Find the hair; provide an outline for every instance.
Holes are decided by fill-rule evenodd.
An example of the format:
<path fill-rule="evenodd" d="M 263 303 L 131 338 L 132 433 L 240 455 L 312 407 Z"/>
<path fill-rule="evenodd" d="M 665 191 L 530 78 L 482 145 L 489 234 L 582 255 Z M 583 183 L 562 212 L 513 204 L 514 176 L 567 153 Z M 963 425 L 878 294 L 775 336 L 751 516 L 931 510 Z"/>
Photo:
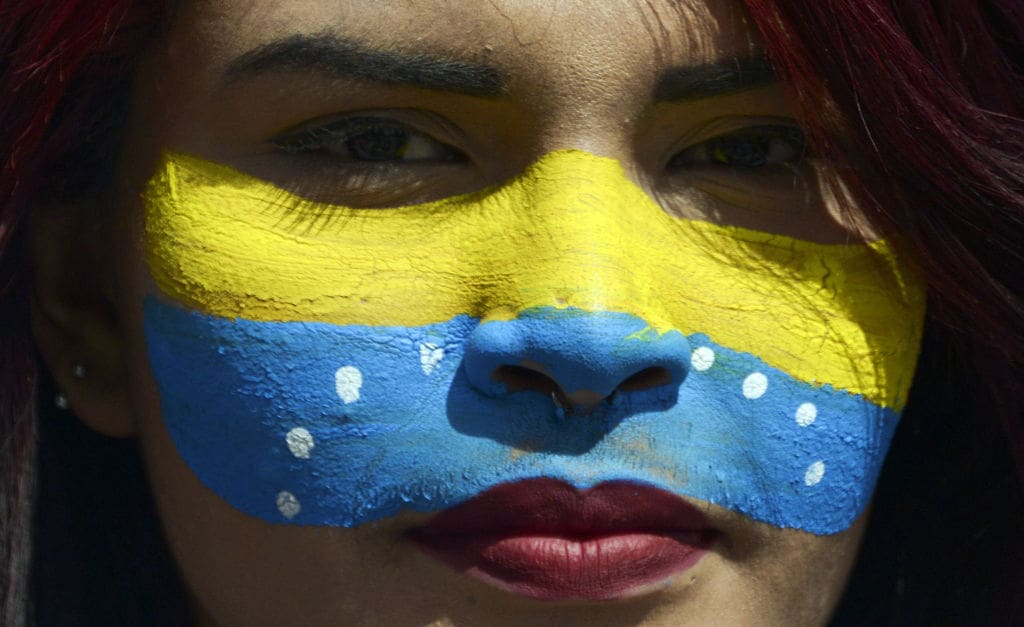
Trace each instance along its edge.
<path fill-rule="evenodd" d="M 835 165 L 838 178 L 870 221 L 900 245 L 929 285 L 924 344 L 912 392 L 877 490 L 865 543 L 835 624 L 1024 623 L 1024 417 L 1020 373 L 1024 349 L 1021 259 L 1024 249 L 1024 5 L 1017 0 L 822 0 L 814 2 L 744 0 L 779 77 L 786 83 L 815 152 Z M 187 623 L 184 589 L 164 542 L 135 444 L 95 435 L 49 401 L 54 390 L 35 352 L 29 326 L 30 280 L 24 223 L 33 205 L 101 197 L 113 180 L 136 62 L 169 20 L 169 10 L 157 2 L 138 0 L 0 0 L 0 226 L 0 618 L 3 624 Z"/>

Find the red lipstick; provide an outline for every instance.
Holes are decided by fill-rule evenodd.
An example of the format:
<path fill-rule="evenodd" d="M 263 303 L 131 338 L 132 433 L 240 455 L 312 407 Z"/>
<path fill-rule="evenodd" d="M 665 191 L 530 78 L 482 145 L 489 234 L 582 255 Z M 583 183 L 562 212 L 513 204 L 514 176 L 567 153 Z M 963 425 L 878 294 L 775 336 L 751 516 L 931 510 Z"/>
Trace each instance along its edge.
<path fill-rule="evenodd" d="M 703 514 L 673 494 L 647 486 L 625 482 L 609 482 L 581 491 L 560 480 L 542 478 L 498 485 L 463 503 L 437 514 L 426 526 L 411 531 L 409 537 L 419 546 L 453 568 L 505 590 L 533 598 L 545 600 L 603 600 L 621 598 L 642 587 L 659 582 L 696 564 L 719 534 L 710 528 Z"/>

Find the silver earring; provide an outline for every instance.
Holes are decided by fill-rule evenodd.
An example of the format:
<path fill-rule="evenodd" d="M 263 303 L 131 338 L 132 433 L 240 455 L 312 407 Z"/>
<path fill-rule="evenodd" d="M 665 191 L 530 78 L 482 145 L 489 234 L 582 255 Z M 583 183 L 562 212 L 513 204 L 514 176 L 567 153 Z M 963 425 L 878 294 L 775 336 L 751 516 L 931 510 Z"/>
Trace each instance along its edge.
<path fill-rule="evenodd" d="M 80 362 L 75 362 L 72 366 L 72 375 L 75 379 L 79 380 L 83 380 L 87 378 L 88 372 L 86 366 Z"/>
<path fill-rule="evenodd" d="M 54 399 L 54 405 L 58 408 L 62 410 L 67 410 L 69 407 L 69 402 L 67 396 L 62 392 L 56 392 Z"/>

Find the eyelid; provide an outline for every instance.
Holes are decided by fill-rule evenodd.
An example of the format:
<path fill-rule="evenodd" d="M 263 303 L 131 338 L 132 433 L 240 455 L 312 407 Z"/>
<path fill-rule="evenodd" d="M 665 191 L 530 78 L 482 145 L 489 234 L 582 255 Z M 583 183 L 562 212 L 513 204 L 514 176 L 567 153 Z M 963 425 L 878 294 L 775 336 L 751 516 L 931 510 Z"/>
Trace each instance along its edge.
<path fill-rule="evenodd" d="M 669 158 L 673 155 L 697 145 L 716 138 L 755 128 L 777 126 L 790 127 L 801 130 L 800 124 L 793 117 L 765 116 L 726 116 L 713 119 L 683 135 L 666 150 Z"/>
<path fill-rule="evenodd" d="M 799 158 L 788 163 L 800 163 L 810 156 L 801 127 L 791 118 L 726 118 L 715 120 L 683 138 L 668 155 L 665 165 L 667 169 L 684 168 L 689 165 L 681 157 L 709 148 L 713 142 L 734 139 L 740 140 L 757 138 L 778 139 L 800 147 L 801 153 Z M 727 164 L 705 163 L 698 163 L 693 166 L 735 167 Z"/>
<path fill-rule="evenodd" d="M 462 147 L 466 144 L 464 131 L 443 116 L 430 111 L 411 109 L 376 109 L 374 110 L 362 110 L 319 117 L 293 126 L 272 136 L 268 141 L 270 145 L 287 151 L 289 144 L 295 145 L 304 140 L 312 140 L 316 134 L 328 134 L 330 139 L 336 139 L 359 130 L 360 124 L 367 128 L 392 126 L 405 129 L 412 134 L 418 134 L 458 152 L 468 154 L 467 150 Z M 296 148 L 295 152 L 302 152 Z"/>

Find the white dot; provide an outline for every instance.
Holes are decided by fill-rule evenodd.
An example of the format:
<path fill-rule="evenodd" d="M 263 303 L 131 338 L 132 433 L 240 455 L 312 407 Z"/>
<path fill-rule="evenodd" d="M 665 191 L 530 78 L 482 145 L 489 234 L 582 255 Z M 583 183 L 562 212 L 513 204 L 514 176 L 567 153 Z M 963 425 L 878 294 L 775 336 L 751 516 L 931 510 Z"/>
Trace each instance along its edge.
<path fill-rule="evenodd" d="M 715 354 L 713 350 L 707 347 L 699 347 L 692 352 L 691 359 L 691 364 L 694 369 L 702 372 L 707 370 L 713 365 L 715 358 Z"/>
<path fill-rule="evenodd" d="M 296 497 L 288 491 L 282 491 L 277 494 L 276 503 L 277 507 L 280 512 L 285 518 L 292 519 L 301 511 L 301 507 Z"/>
<path fill-rule="evenodd" d="M 445 353 L 444 349 L 432 343 L 422 343 L 419 345 L 420 351 L 420 357 L 421 369 L 425 375 L 430 375 L 434 370 L 443 358 Z"/>
<path fill-rule="evenodd" d="M 804 479 L 805 486 L 813 486 L 819 483 L 823 478 L 825 471 L 825 462 L 818 460 L 809 465 L 805 472 Z"/>
<path fill-rule="evenodd" d="M 757 399 L 764 395 L 768 386 L 768 380 L 762 373 L 754 372 L 746 377 L 742 385 L 742 392 L 745 397 L 749 399 Z"/>
<path fill-rule="evenodd" d="M 807 402 L 800 405 L 795 412 L 795 419 L 797 424 L 802 427 L 808 426 L 816 420 L 817 414 L 816 406 L 812 403 Z"/>
<path fill-rule="evenodd" d="M 289 449 L 295 457 L 303 459 L 310 459 L 310 451 L 314 448 L 315 444 L 313 437 L 307 429 L 301 427 L 297 427 L 290 430 L 286 436 L 286 442 Z"/>
<path fill-rule="evenodd" d="M 363 383 L 361 371 L 357 368 L 352 366 L 343 366 L 336 371 L 335 376 L 336 391 L 338 395 L 345 404 L 352 403 L 360 399 L 360 389 Z"/>

